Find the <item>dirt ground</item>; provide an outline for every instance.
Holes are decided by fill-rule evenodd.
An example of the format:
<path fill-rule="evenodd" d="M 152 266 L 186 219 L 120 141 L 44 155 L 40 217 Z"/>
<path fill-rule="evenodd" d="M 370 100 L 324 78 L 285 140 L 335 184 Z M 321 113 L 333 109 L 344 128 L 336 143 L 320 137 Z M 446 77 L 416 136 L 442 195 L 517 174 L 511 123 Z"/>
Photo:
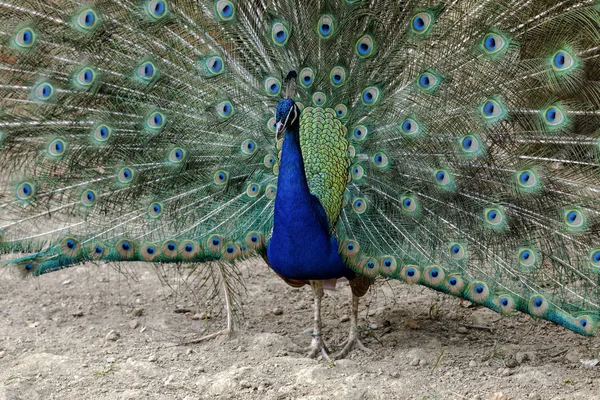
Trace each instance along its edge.
<path fill-rule="evenodd" d="M 364 344 L 374 351 L 370 354 L 355 351 L 347 359 L 333 363 L 305 358 L 304 348 L 309 344 L 312 322 L 312 296 L 309 288 L 294 289 L 287 286 L 257 259 L 244 266 L 247 290 L 243 298 L 244 317 L 233 336 L 193 345 L 179 345 L 182 340 L 219 330 L 225 323 L 225 313 L 208 314 L 188 290 L 177 293 L 160 281 L 154 269 L 135 265 L 137 279 L 127 278 L 110 266 L 91 264 L 49 274 L 33 280 L 22 280 L 6 270 L 0 272 L 0 399 L 439 399 L 600 399 L 600 365 L 585 368 L 580 361 L 599 358 L 600 338 L 584 338 L 555 325 L 523 315 L 505 318 L 488 310 L 424 288 L 386 281 L 362 300 L 359 320 Z M 324 334 L 330 344 L 341 343 L 348 332 L 348 288 L 346 284 L 335 292 L 327 292 L 323 302 Z"/>

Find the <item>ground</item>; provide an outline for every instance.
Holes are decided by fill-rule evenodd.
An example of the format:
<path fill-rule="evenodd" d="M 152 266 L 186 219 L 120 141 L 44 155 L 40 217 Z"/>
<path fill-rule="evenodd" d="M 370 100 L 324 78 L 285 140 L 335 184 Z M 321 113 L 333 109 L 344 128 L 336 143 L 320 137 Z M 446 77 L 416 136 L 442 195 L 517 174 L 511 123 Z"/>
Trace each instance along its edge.
<path fill-rule="evenodd" d="M 176 293 L 162 282 L 152 268 L 135 266 L 137 279 L 127 278 L 110 266 L 91 264 L 49 274 L 33 280 L 24 280 L 4 270 L 0 275 L 0 399 L 421 399 L 600 399 L 600 365 L 586 368 L 580 360 L 597 360 L 600 350 L 600 338 L 584 338 L 552 324 L 522 315 L 504 318 L 488 310 L 425 288 L 384 281 L 361 302 L 360 318 L 363 342 L 374 351 L 370 354 L 355 351 L 348 359 L 332 363 L 304 358 L 304 347 L 309 346 L 312 321 L 312 301 L 310 289 L 289 288 L 258 259 L 243 266 L 247 290 L 243 298 L 243 318 L 233 336 L 193 345 L 179 345 L 185 339 L 217 330 L 225 324 L 225 314 L 208 314 L 187 290 Z M 349 289 L 346 284 L 334 292 L 327 292 L 323 302 L 324 334 L 330 344 L 342 343 L 350 325 L 347 318 Z"/>

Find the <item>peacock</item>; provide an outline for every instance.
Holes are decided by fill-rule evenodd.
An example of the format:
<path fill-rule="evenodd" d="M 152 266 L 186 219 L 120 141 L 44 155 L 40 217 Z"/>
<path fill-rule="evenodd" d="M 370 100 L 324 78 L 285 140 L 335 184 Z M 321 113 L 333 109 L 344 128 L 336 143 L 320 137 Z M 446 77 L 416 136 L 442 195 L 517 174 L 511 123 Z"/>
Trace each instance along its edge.
<path fill-rule="evenodd" d="M 321 327 L 320 307 L 324 288 L 347 279 L 352 290 L 350 334 L 336 357 L 344 357 L 355 348 L 363 349 L 357 330 L 358 301 L 377 279 L 393 279 L 434 289 L 508 315 L 519 312 L 554 322 L 582 335 L 594 335 L 600 322 L 600 1 L 594 0 L 55 0 L 0 0 L 0 253 L 15 255 L 3 264 L 23 277 L 32 277 L 87 262 L 134 262 L 216 273 L 223 290 L 231 332 L 239 261 L 259 255 L 291 287 L 311 286 L 314 297 L 314 321 L 309 356 L 330 358 Z"/>

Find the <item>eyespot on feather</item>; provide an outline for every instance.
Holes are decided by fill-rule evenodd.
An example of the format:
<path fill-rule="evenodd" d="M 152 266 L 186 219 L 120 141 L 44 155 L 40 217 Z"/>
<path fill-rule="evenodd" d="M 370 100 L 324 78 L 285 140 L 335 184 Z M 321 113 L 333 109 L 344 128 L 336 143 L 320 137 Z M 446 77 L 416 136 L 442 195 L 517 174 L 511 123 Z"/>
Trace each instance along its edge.
<path fill-rule="evenodd" d="M 121 259 L 126 260 L 131 259 L 135 256 L 136 250 L 136 246 L 134 242 L 128 239 L 122 239 L 117 242 L 116 247 L 117 252 L 121 258 Z"/>
<path fill-rule="evenodd" d="M 72 237 L 68 237 L 64 239 L 63 239 L 61 243 L 61 246 L 62 254 L 69 257 L 74 257 L 78 255 L 81 250 L 81 247 L 79 241 Z"/>
<path fill-rule="evenodd" d="M 291 32 L 289 28 L 285 23 L 281 22 L 277 22 L 273 24 L 271 31 L 271 35 L 273 43 L 277 46 L 285 46 L 290 38 Z"/>
<path fill-rule="evenodd" d="M 488 287 L 484 282 L 474 281 L 469 285 L 468 290 L 469 295 L 471 300 L 478 303 L 484 303 L 488 298 L 490 293 Z"/>
<path fill-rule="evenodd" d="M 456 274 L 450 274 L 446 279 L 444 283 L 445 287 L 449 293 L 454 295 L 458 295 L 462 293 L 465 286 L 464 280 L 460 275 Z"/>
<path fill-rule="evenodd" d="M 369 58 L 374 54 L 375 50 L 375 40 L 370 34 L 366 34 L 357 40 L 355 47 L 355 51 L 357 55 L 361 58 Z"/>
<path fill-rule="evenodd" d="M 305 88 L 307 88 L 311 87 L 314 82 L 315 77 L 315 73 L 313 69 L 309 67 L 305 67 L 300 71 L 299 80 L 301 86 Z"/>
<path fill-rule="evenodd" d="M 196 242 L 189 240 L 185 240 L 179 243 L 179 254 L 182 259 L 188 261 L 193 259 L 199 254 L 200 250 L 200 246 Z"/>
<path fill-rule="evenodd" d="M 245 242 L 246 244 L 248 249 L 256 250 L 264 247 L 264 242 L 262 234 L 261 233 L 252 231 L 254 232 L 250 232 L 246 235 Z"/>
<path fill-rule="evenodd" d="M 400 273 L 401 278 L 407 283 L 410 284 L 415 284 L 419 282 L 421 276 L 421 272 L 418 266 L 414 265 L 407 265 L 402 268 L 402 269 Z"/>
<path fill-rule="evenodd" d="M 359 252 L 360 250 L 360 246 L 358 242 L 354 240 L 345 240 L 340 246 L 340 251 L 344 257 L 352 257 L 356 256 Z"/>
<path fill-rule="evenodd" d="M 230 21 L 235 18 L 236 8 L 233 2 L 228 0 L 216 0 L 215 3 L 215 8 L 217 16 L 221 21 Z"/>
<path fill-rule="evenodd" d="M 212 253 L 217 254 L 219 253 L 224 244 L 224 240 L 221 236 L 214 234 L 208 238 L 207 243 L 208 248 Z"/>
<path fill-rule="evenodd" d="M 153 261 L 160 255 L 160 251 L 158 247 L 152 244 L 143 244 L 140 250 L 140 255 L 143 260 L 147 262 L 151 262 Z"/>
<path fill-rule="evenodd" d="M 444 270 L 440 267 L 436 265 L 427 267 L 424 271 L 423 276 L 424 281 L 429 285 L 434 287 L 438 287 L 444 281 L 445 275 Z"/>

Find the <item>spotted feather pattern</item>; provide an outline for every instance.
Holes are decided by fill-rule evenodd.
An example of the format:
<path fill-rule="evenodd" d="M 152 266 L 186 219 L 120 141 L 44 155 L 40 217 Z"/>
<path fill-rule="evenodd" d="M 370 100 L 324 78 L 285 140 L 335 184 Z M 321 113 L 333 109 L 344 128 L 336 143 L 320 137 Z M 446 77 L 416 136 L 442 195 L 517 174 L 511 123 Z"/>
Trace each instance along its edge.
<path fill-rule="evenodd" d="M 346 264 L 363 276 L 398 279 L 471 300 L 506 315 L 518 311 L 550 320 L 582 334 L 594 334 L 600 318 L 600 6 L 597 0 L 303 0 L 170 0 L 119 0 L 73 1 L 2 0 L 0 12 L 0 250 L 7 253 L 24 252 L 29 254 L 11 263 L 22 276 L 36 275 L 91 260 L 193 263 L 215 261 L 227 264 L 264 250 L 270 239 L 280 153 L 275 138 L 275 105 L 285 95 L 284 78 L 291 69 L 299 74 L 294 99 L 306 113 L 301 123 L 304 156 L 312 188 L 323 203 Z M 314 110 L 324 110 L 333 128 L 326 127 Z"/>

